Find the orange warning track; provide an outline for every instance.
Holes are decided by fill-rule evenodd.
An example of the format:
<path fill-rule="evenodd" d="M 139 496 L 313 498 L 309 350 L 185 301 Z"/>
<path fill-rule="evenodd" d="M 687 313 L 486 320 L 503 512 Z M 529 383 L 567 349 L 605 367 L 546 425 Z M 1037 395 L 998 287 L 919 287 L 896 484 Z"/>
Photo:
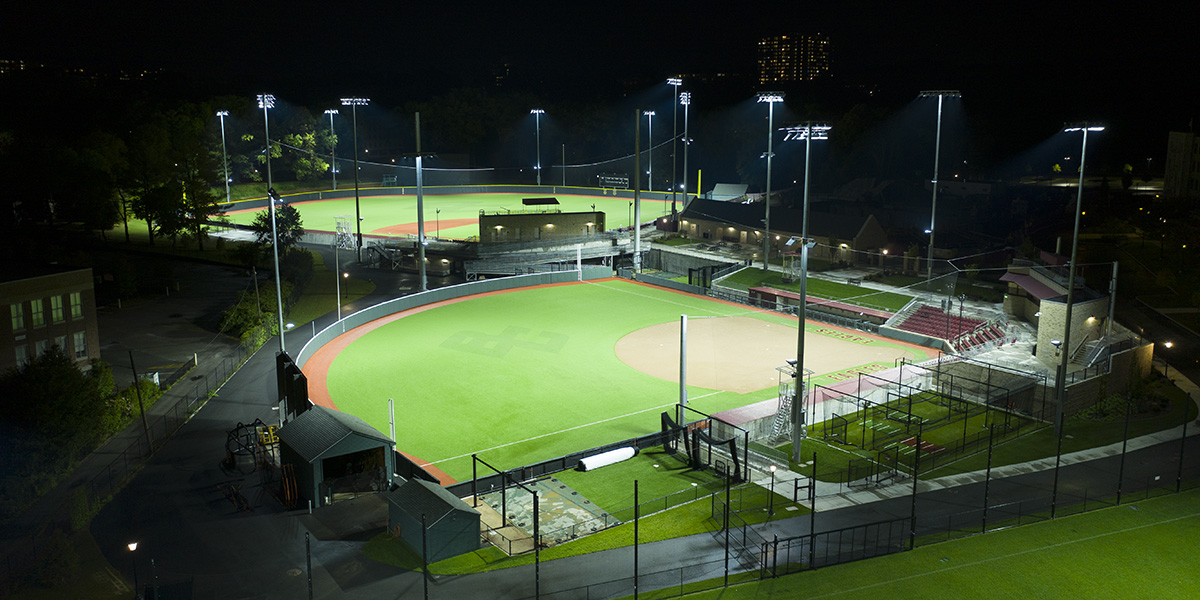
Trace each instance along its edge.
<path fill-rule="evenodd" d="M 425 221 L 424 229 L 427 236 L 431 232 L 440 232 L 440 225 L 446 225 L 447 229 L 478 224 L 478 218 L 460 218 L 458 219 L 450 219 L 430 221 Z M 418 222 L 400 224 L 371 230 L 371 234 L 402 235 L 414 235 L 418 234 Z"/>
<path fill-rule="evenodd" d="M 319 349 L 307 360 L 303 369 L 309 385 L 309 398 L 313 403 L 332 409 L 337 409 L 329 393 L 327 385 L 327 373 L 339 353 L 366 334 L 399 319 L 439 307 L 453 304 L 471 299 L 506 293 L 519 290 L 554 287 L 579 284 L 579 282 L 564 282 L 480 293 L 453 299 L 436 302 L 379 318 L 350 330 L 327 343 Z M 458 482 L 428 461 L 413 456 L 402 452 L 405 456 L 437 478 L 443 486 Z M 592 281 L 600 281 L 613 280 L 618 278 L 610 278 Z"/>

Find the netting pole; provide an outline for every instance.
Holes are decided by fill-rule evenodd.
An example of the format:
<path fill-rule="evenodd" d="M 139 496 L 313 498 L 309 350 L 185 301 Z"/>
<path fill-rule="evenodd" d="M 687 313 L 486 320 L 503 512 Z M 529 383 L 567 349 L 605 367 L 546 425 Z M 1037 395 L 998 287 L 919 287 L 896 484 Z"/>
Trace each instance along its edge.
<path fill-rule="evenodd" d="M 422 513 L 421 517 L 422 537 L 422 554 L 423 594 L 424 600 L 428 600 L 429 596 L 429 592 L 428 587 L 430 575 L 428 567 L 427 526 L 426 514 Z"/>
<path fill-rule="evenodd" d="M 1121 499 L 1123 484 L 1123 478 L 1130 421 L 1132 405 L 1130 394 L 1127 392 L 1125 405 L 1126 411 L 1122 447 L 1117 486 L 1116 503 L 1119 507 Z"/>
<path fill-rule="evenodd" d="M 915 548 L 916 529 L 917 489 L 920 459 L 921 445 L 921 440 L 923 432 L 923 421 L 919 426 L 915 442 L 915 456 L 914 461 L 912 494 L 910 520 L 911 521 L 910 530 L 910 550 Z"/>
<path fill-rule="evenodd" d="M 987 517 L 989 505 L 990 481 L 990 473 L 992 465 L 992 461 L 994 442 L 994 428 L 989 428 L 989 439 L 987 463 L 985 474 L 984 503 L 982 517 L 982 526 L 981 533 L 986 533 L 987 529 Z M 986 412 L 985 414 L 985 424 L 986 422 Z"/>
<path fill-rule="evenodd" d="M 1188 409 L 1192 402 L 1188 402 L 1183 404 L 1182 418 L 1183 422 L 1180 440 L 1180 447 L 1176 483 L 1176 493 L 1180 493 L 1181 487 L 1184 459 L 1184 453 L 1187 434 L 1187 426 L 1189 421 L 1188 416 Z"/>
<path fill-rule="evenodd" d="M 815 551 L 816 533 L 815 529 L 816 501 L 817 454 L 814 450 L 812 462 L 812 476 L 810 480 L 809 490 L 810 508 L 810 533 L 809 556 L 809 565 L 810 569 L 815 568 Z"/>
<path fill-rule="evenodd" d="M 634 503 L 634 575 L 633 582 L 634 592 L 633 596 L 635 600 L 638 598 L 639 589 L 638 585 L 639 577 L 639 525 L 640 509 L 638 491 L 638 480 L 634 480 L 634 491 L 633 493 Z"/>
<path fill-rule="evenodd" d="M 687 365 L 687 316 L 681 314 L 680 319 L 680 338 L 679 389 L 679 403 L 677 424 L 682 425 L 686 424 L 687 389 L 686 391 Z"/>

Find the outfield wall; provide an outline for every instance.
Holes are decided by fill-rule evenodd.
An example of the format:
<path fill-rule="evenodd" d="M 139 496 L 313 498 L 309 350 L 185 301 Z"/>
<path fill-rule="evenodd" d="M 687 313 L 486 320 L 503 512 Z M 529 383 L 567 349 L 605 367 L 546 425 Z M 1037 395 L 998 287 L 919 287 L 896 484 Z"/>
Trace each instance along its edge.
<path fill-rule="evenodd" d="M 302 369 L 316 351 L 337 337 L 348 331 L 377 319 L 429 304 L 483 293 L 580 280 L 586 281 L 613 277 L 613 270 L 609 267 L 584 265 L 582 273 L 576 270 L 531 274 L 476 281 L 434 289 L 400 297 L 363 309 L 345 317 L 317 333 L 301 350 L 295 357 L 295 364 Z"/>

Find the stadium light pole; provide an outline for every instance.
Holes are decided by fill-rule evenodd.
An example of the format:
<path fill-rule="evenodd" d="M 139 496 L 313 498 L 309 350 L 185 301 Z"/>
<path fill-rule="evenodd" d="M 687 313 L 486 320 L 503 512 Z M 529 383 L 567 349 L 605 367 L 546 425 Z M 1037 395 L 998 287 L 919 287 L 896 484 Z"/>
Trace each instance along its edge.
<path fill-rule="evenodd" d="M 764 239 L 763 243 L 764 249 L 763 265 L 764 271 L 769 270 L 770 228 L 770 205 L 771 171 L 773 152 L 773 103 L 783 102 L 784 92 L 760 92 L 757 96 L 757 102 L 768 103 L 769 108 L 768 121 L 768 148 L 765 156 L 767 160 L 766 185 L 765 189 L 766 193 L 764 200 L 765 209 L 764 230 Z"/>
<path fill-rule="evenodd" d="M 349 97 L 340 99 L 342 106 L 352 106 L 354 158 L 355 200 L 356 230 L 356 253 L 357 261 L 360 265 L 362 261 L 361 253 L 362 245 L 360 202 L 357 130 L 357 123 L 356 112 L 357 106 L 369 104 L 370 99 L 355 97 Z"/>
<path fill-rule="evenodd" d="M 1068 264 L 1068 276 L 1064 331 L 1061 346 L 1059 371 L 1055 384 L 1056 406 L 1055 425 L 1056 433 L 1061 439 L 1063 423 L 1063 405 L 1065 398 L 1065 383 L 1067 368 L 1072 353 L 1070 342 L 1078 242 L 1079 235 L 1086 149 L 1088 133 L 1103 131 L 1104 126 L 1094 123 L 1083 122 L 1065 125 L 1063 131 L 1068 133 L 1082 131 L 1082 142 L 1079 172 L 1079 182 L 1074 220 L 1074 225 L 1070 260 Z"/>
<path fill-rule="evenodd" d="M 275 106 L 275 96 L 268 94 L 258 95 L 258 106 L 264 110 L 264 130 L 266 141 L 267 190 L 269 210 L 272 232 L 272 249 L 274 265 L 274 275 L 276 287 L 277 315 L 279 330 L 279 345 L 281 354 L 286 352 L 283 317 L 282 294 L 279 261 L 276 203 L 280 201 L 280 197 L 273 188 L 273 183 L 271 165 L 271 149 L 269 133 L 269 110 Z"/>
<path fill-rule="evenodd" d="M 828 124 L 809 121 L 796 126 L 786 128 L 785 142 L 791 140 L 805 140 L 805 157 L 801 235 L 800 301 L 797 306 L 798 328 L 795 393 L 791 408 L 793 447 L 792 457 L 795 462 L 800 462 L 801 452 L 801 441 L 804 437 L 805 413 L 803 409 L 805 349 L 806 293 L 808 253 L 813 244 L 808 238 L 808 222 L 811 140 L 828 140 L 828 133 L 831 128 Z"/>
<path fill-rule="evenodd" d="M 540 116 L 546 112 L 542 109 L 537 108 L 531 109 L 530 114 L 535 114 L 535 128 L 537 155 L 537 162 L 535 168 L 537 185 L 541 186 L 541 172 L 540 149 Z"/>
<path fill-rule="evenodd" d="M 671 183 L 673 208 L 676 198 L 677 179 L 676 164 L 678 131 L 677 130 L 677 112 L 680 101 L 680 87 L 682 84 L 682 78 L 675 77 L 667 79 L 667 84 L 673 86 L 675 95 L 675 101 L 673 104 L 673 129 L 672 152 L 672 172 Z M 686 176 L 686 159 L 685 161 L 685 178 Z M 685 110 L 685 124 L 686 122 L 686 108 Z"/>
<path fill-rule="evenodd" d="M 220 120 L 222 140 L 222 150 L 224 170 L 226 194 L 227 198 L 227 203 L 230 203 L 230 183 L 226 145 L 224 121 L 225 117 L 229 116 L 229 112 L 226 110 L 221 110 L 216 113 Z"/>
<path fill-rule="evenodd" d="M 336 175 L 337 171 L 336 162 L 336 140 L 334 128 L 334 116 L 339 114 L 338 109 L 325 109 L 324 114 L 329 115 L 330 123 L 331 145 L 331 162 L 332 184 L 332 189 L 337 190 Z"/>
<path fill-rule="evenodd" d="M 652 120 L 656 113 L 652 110 L 643 111 L 643 115 L 647 117 L 648 123 L 648 143 L 647 150 L 648 156 L 647 187 L 647 191 L 652 191 L 652 173 L 653 165 L 652 161 L 653 153 L 653 137 Z"/>
<path fill-rule="evenodd" d="M 688 166 L 688 151 L 691 141 L 688 134 L 688 116 L 691 97 L 691 92 L 685 92 L 679 95 L 679 104 L 684 105 L 685 115 L 684 142 L 684 159 L 683 164 L 684 174 L 682 178 L 682 188 L 685 203 L 687 202 Z M 673 198 L 673 208 L 674 206 L 674 196 Z M 674 180 L 674 172 L 673 174 L 673 182 Z"/>
<path fill-rule="evenodd" d="M 934 168 L 932 182 L 932 194 L 931 223 L 929 227 L 930 241 L 928 255 L 928 270 L 926 292 L 932 292 L 932 280 L 934 245 L 936 207 L 938 187 L 938 173 L 940 149 L 940 133 L 941 129 L 943 100 L 947 97 L 961 97 L 961 93 L 957 90 L 932 90 L 920 92 L 919 97 L 937 97 L 938 101 L 935 142 Z"/>

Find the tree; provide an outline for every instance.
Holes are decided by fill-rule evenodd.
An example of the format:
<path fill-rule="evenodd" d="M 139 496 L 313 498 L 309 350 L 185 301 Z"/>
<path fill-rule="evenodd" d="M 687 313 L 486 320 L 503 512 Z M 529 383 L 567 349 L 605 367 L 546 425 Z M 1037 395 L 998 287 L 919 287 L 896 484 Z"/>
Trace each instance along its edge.
<path fill-rule="evenodd" d="M 302 221 L 299 211 L 289 204 L 280 204 L 276 210 L 276 226 L 279 242 L 279 255 L 283 255 L 300 241 L 304 233 Z M 272 245 L 272 231 L 269 210 L 264 210 L 255 217 L 252 228 L 256 235 L 257 243 L 268 253 Z"/>
<path fill-rule="evenodd" d="M 1121 180 L 1123 189 L 1127 190 L 1131 188 L 1133 183 L 1133 167 L 1129 164 L 1125 164 L 1122 169 L 1122 175 Z"/>
<path fill-rule="evenodd" d="M 304 133 L 284 135 L 283 143 L 292 147 L 290 155 L 292 159 L 287 162 L 298 181 L 307 181 L 320 178 L 329 168 L 329 164 L 316 151 L 318 147 L 318 137 L 316 132 L 311 131 Z"/>

